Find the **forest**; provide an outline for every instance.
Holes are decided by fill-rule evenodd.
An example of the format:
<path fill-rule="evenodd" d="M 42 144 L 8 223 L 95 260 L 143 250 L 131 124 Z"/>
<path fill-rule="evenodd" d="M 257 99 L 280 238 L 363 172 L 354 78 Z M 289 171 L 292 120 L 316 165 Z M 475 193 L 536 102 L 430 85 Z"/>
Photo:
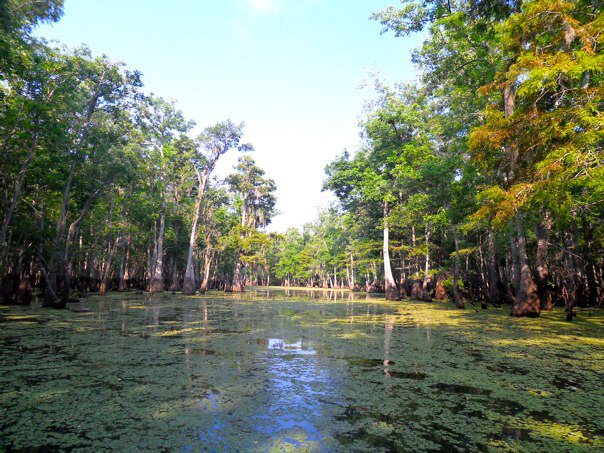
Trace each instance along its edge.
<path fill-rule="evenodd" d="M 401 0 L 364 16 L 371 27 L 395 41 L 422 36 L 412 55 L 416 81 L 393 83 L 376 74 L 366 84 L 372 94 L 359 103 L 358 147 L 334 150 L 317 169 L 333 201 L 300 227 L 277 231 L 283 183 L 261 159 L 253 121 L 235 112 L 214 124 L 196 124 L 177 103 L 147 89 L 142 72 L 84 45 L 74 48 L 37 36 L 39 30 L 82 8 L 89 16 L 93 4 L 116 19 L 128 7 L 175 8 L 179 26 L 184 7 L 196 21 L 205 14 L 239 14 L 247 5 L 265 8 L 245 17 L 272 40 L 262 52 L 268 54 L 289 24 L 328 23 L 329 31 L 315 50 L 317 62 L 332 62 L 339 33 L 362 34 L 345 13 L 377 2 L 264 1 L 186 2 L 66 2 L 62 0 L 0 0 L 0 451 L 250 451 L 254 452 L 527 451 L 604 451 L 604 310 L 604 52 L 604 11 L 601 0 Z M 283 142 L 291 173 L 308 176 Z M 278 84 L 276 90 L 295 110 L 301 101 Z M 214 46 L 220 37 L 200 26 L 194 31 Z M 128 16 L 128 31 L 142 42 L 144 30 Z M 245 94 L 236 96 L 237 106 L 265 98 Z M 253 68 L 243 65 L 236 77 L 242 84 Z M 335 3 L 347 20 L 337 21 L 331 9 Z M 312 197 L 311 185 L 295 189 Z M 167 31 L 150 27 L 162 40 Z"/>
<path fill-rule="evenodd" d="M 421 76 L 417 83 L 389 86 L 377 78 L 374 82 L 375 97 L 367 102 L 360 125 L 362 139 L 358 151 L 345 151 L 325 168 L 324 190 L 333 191 L 339 201 L 301 228 L 278 233 L 265 231 L 276 211 L 276 184 L 253 159 L 253 145 L 245 141 L 243 122 L 226 119 L 193 135 L 194 121 L 185 117 L 175 103 L 144 92 L 141 73 L 106 56 L 95 56 L 85 47 L 68 49 L 31 35 L 38 23 L 59 21 L 63 13 L 62 0 L 31 2 L 7 0 L 0 2 L 0 214 L 0 299 L 3 304 L 29 304 L 38 293 L 47 307 L 64 308 L 68 302 L 90 294 L 123 291 L 202 293 L 209 289 L 242 292 L 249 284 L 335 288 L 384 293 L 387 300 L 404 299 L 450 301 L 456 306 L 511 307 L 511 315 L 534 317 L 555 306 L 565 307 L 567 320 L 572 320 L 576 307 L 599 307 L 604 297 L 603 67 L 602 41 L 604 22 L 600 2 L 593 0 L 510 0 L 455 2 L 432 0 L 404 3 L 372 13 L 384 32 L 402 36 L 423 32 L 427 36 L 412 57 Z M 226 179 L 214 176 L 215 165 L 224 154 L 240 152 L 237 165 Z"/>

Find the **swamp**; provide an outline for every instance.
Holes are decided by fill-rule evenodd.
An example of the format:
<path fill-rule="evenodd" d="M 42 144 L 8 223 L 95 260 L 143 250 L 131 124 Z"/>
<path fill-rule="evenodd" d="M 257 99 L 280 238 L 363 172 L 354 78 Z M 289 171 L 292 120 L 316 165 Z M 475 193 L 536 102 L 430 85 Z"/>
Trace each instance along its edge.
<path fill-rule="evenodd" d="M 338 0 L 122 1 L 0 0 L 0 452 L 61 451 L 361 452 L 486 451 L 604 451 L 604 17 L 601 0 Z"/>
<path fill-rule="evenodd" d="M 168 294 L 124 293 L 87 297 L 63 310 L 49 311 L 36 303 L 29 306 L 0 306 L 2 356 L 0 378 L 0 451 L 27 451 L 46 449 L 90 450 L 253 451 L 457 451 L 595 451 L 604 449 L 604 396 L 601 377 L 604 370 L 604 313 L 600 310 L 581 310 L 573 323 L 565 322 L 561 309 L 541 314 L 538 324 L 531 318 L 511 318 L 508 309 L 456 310 L 451 305 L 416 301 L 390 302 L 347 291 L 309 291 L 257 287 L 242 293 L 211 292 L 195 297 Z"/>

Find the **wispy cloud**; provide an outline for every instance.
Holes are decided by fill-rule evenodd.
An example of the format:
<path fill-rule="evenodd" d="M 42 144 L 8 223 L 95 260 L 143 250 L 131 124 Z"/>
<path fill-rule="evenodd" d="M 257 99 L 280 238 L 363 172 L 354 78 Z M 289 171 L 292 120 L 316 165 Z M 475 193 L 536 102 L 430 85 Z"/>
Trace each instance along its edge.
<path fill-rule="evenodd" d="M 250 7 L 254 12 L 264 14 L 274 12 L 278 10 L 280 6 L 280 2 L 277 0 L 247 0 L 247 2 Z"/>
<path fill-rule="evenodd" d="M 256 14 L 267 14 L 279 12 L 286 8 L 290 8 L 293 6 L 305 8 L 313 7 L 322 3 L 323 0 L 242 0 L 243 4 L 245 4 L 247 8 Z"/>

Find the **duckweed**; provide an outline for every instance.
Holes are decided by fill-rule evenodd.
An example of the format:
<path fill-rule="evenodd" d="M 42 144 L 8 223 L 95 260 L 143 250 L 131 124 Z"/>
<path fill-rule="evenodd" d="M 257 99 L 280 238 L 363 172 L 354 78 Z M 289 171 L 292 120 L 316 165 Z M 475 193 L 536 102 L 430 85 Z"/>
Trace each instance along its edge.
<path fill-rule="evenodd" d="M 479 451 L 604 450 L 604 394 L 601 375 L 604 371 L 604 314 L 600 311 L 579 312 L 577 320 L 567 324 L 561 311 L 546 313 L 539 319 L 513 319 L 505 309 L 459 311 L 446 304 L 408 301 L 386 302 L 345 293 L 285 291 L 261 289 L 236 296 L 210 292 L 203 296 L 113 294 L 86 298 L 75 310 L 51 311 L 38 307 L 0 307 L 2 358 L 0 362 L 0 450 L 65 449 L 88 450 L 115 450 L 376 451 L 474 450 Z"/>

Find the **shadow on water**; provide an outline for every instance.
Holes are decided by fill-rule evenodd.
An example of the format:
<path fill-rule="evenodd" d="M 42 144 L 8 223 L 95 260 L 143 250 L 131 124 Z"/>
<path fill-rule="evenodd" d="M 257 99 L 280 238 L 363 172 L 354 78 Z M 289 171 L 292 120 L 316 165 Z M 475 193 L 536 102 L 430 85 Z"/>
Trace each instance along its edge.
<path fill-rule="evenodd" d="M 209 293 L 203 296 L 124 294 L 88 298 L 71 311 L 49 311 L 36 307 L 0 307 L 2 358 L 0 365 L 0 450 L 72 449 L 97 450 L 197 450 L 310 451 L 545 450 L 604 449 L 601 379 L 604 350 L 602 339 L 604 318 L 598 311 L 571 324 L 556 321 L 560 313 L 548 313 L 538 320 L 512 320 L 504 310 L 456 311 L 445 305 L 408 301 L 388 303 L 359 292 L 258 288 L 243 294 Z"/>

